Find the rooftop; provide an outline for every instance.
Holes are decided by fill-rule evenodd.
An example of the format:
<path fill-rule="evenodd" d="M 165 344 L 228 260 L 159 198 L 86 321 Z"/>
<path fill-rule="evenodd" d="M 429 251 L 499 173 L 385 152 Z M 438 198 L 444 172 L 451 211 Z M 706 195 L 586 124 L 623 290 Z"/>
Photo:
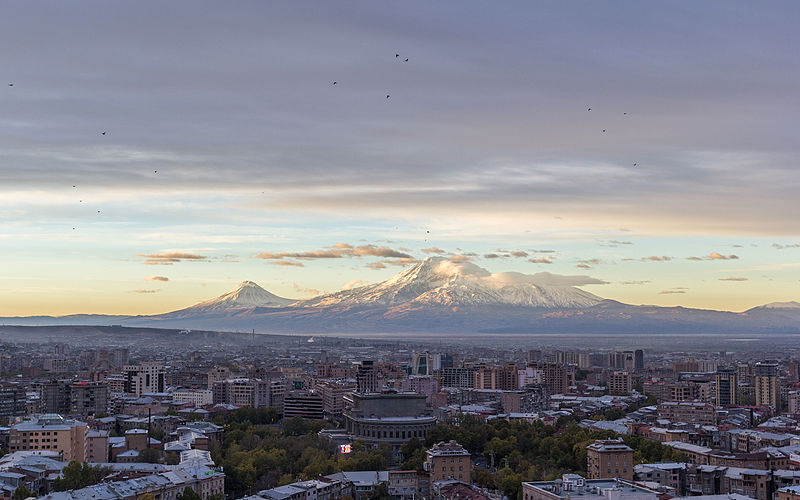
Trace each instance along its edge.
<path fill-rule="evenodd" d="M 616 479 L 599 479 L 585 480 L 583 486 L 579 486 L 580 482 L 571 477 L 566 481 L 559 479 L 554 481 L 532 482 L 523 482 L 523 487 L 535 488 L 549 495 L 563 499 L 573 499 L 578 498 L 588 500 L 606 500 L 610 498 L 626 498 L 630 500 L 658 499 L 659 492 L 627 481 Z"/>

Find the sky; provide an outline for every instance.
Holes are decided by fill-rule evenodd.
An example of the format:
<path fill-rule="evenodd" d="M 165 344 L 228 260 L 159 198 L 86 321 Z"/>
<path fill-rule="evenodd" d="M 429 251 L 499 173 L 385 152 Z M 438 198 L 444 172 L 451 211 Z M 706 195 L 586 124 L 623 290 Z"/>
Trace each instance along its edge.
<path fill-rule="evenodd" d="M 800 109 L 799 4 L 790 1 L 556 2 L 530 1 L 480 2 L 112 1 L 28 1 L 5 4 L 0 30 L 0 316 L 91 313 L 148 314 L 174 310 L 228 291 L 244 280 L 252 280 L 278 295 L 299 299 L 388 278 L 415 261 L 435 254 L 470 260 L 487 270 L 589 275 L 604 283 L 583 287 L 597 295 L 629 303 L 739 310 L 774 301 L 800 300 L 800 190 L 798 113 Z"/>

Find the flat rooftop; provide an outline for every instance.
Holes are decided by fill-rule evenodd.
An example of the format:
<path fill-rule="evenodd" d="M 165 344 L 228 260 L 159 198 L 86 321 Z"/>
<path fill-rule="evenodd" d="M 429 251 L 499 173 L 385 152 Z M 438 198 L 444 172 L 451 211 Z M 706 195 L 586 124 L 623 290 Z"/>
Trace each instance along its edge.
<path fill-rule="evenodd" d="M 625 498 L 631 500 L 649 498 L 656 499 L 659 493 L 657 491 L 622 480 L 612 479 L 587 479 L 582 488 L 574 486 L 569 490 L 564 489 L 565 483 L 561 480 L 537 482 L 522 482 L 523 486 L 537 489 L 551 496 L 564 499 L 573 499 L 578 498 L 586 500 L 608 500 L 610 491 L 614 492 L 614 497 Z"/>

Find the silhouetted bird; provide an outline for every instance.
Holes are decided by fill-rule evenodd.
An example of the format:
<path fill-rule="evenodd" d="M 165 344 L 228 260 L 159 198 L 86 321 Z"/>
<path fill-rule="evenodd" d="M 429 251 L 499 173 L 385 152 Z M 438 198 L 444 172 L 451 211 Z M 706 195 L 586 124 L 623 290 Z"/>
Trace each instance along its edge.
<path fill-rule="evenodd" d="M 13 83 L 9 83 L 8 85 L 9 87 L 13 87 L 15 85 Z"/>
<path fill-rule="evenodd" d="M 627 112 L 624 112 L 623 115 L 627 115 Z"/>
<path fill-rule="evenodd" d="M 153 170 L 155 171 L 153 172 L 157 174 L 159 172 L 157 170 Z"/>
<path fill-rule="evenodd" d="M 100 133 L 102 134 L 100 135 L 105 136 L 107 132 L 104 131 Z"/>
<path fill-rule="evenodd" d="M 397 54 L 395 56 L 396 58 L 400 58 L 398 57 L 401 55 Z"/>
<path fill-rule="evenodd" d="M 605 133 L 606 131 L 606 129 L 603 129 L 602 132 Z"/>
<path fill-rule="evenodd" d="M 334 80 L 333 85 L 336 85 L 338 83 L 335 81 Z"/>
<path fill-rule="evenodd" d="M 635 167 L 638 166 L 638 163 L 633 163 L 634 168 Z"/>
<path fill-rule="evenodd" d="M 97 212 L 99 215 L 100 211 L 100 210 L 98 210 Z"/>
<path fill-rule="evenodd" d="M 405 62 L 408 62 L 410 60 L 407 58 L 406 57 Z"/>
<path fill-rule="evenodd" d="M 592 108 L 588 108 L 587 111 L 591 111 Z"/>
<path fill-rule="evenodd" d="M 386 95 L 387 100 L 389 97 L 390 99 L 390 95 Z"/>

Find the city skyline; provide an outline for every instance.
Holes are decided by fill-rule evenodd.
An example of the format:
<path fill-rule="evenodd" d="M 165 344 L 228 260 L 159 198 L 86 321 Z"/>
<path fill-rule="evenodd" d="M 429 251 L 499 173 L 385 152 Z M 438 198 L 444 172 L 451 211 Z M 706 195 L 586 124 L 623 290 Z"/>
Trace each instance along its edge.
<path fill-rule="evenodd" d="M 489 271 L 586 275 L 602 283 L 582 287 L 599 296 L 633 304 L 677 305 L 739 311 L 770 302 L 800 300 L 800 205 L 793 201 L 800 182 L 795 166 L 798 141 L 793 127 L 800 73 L 793 49 L 800 41 L 792 22 L 799 7 L 786 1 L 756 9 L 742 2 L 597 5 L 589 2 L 567 5 L 511 2 L 485 10 L 480 3 L 379 5 L 357 2 L 318 5 L 289 2 L 229 6 L 192 2 L 83 3 L 11 4 L 0 22 L 4 82 L 0 88 L 0 243 L 0 316 L 77 313 L 152 314 L 178 309 L 225 293 L 247 279 L 282 297 L 303 298 L 386 279 L 428 255 L 467 259 Z"/>

